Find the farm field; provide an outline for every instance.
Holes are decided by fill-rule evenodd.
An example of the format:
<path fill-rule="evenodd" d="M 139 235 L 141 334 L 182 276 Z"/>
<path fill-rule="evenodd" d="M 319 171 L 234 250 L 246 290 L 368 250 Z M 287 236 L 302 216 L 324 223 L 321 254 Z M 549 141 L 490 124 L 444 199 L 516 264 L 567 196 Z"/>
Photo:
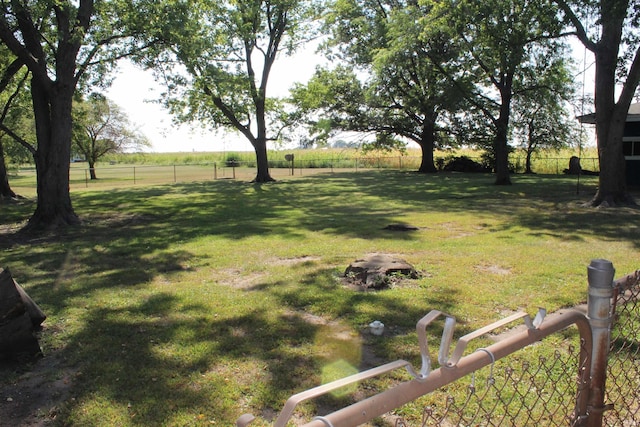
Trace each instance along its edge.
<path fill-rule="evenodd" d="M 459 336 L 520 310 L 534 314 L 540 306 L 551 312 L 586 301 L 586 266 L 595 258 L 612 260 L 619 276 L 639 268 L 640 211 L 629 208 L 593 210 L 582 206 L 594 194 L 598 179 L 548 175 L 514 175 L 512 187 L 496 187 L 490 174 L 442 173 L 426 176 L 407 171 L 379 169 L 295 176 L 264 185 L 228 179 L 111 188 L 76 188 L 72 190 L 73 205 L 85 224 L 55 235 L 29 237 L 14 233 L 35 208 L 32 198 L 4 205 L 0 229 L 2 263 L 48 315 L 39 339 L 45 357 L 25 370 L 4 367 L 0 383 L 1 417 L 20 423 L 50 422 L 54 425 L 91 426 L 180 426 L 231 425 L 246 411 L 272 421 L 290 395 L 357 370 L 402 358 L 420 366 L 414 323 L 433 308 L 457 317 Z M 344 271 L 351 262 L 373 253 L 393 254 L 414 265 L 422 277 L 401 280 L 382 291 L 358 292 L 345 284 Z M 37 378 L 41 398 L 27 399 L 19 385 Z M 368 323 L 380 319 L 389 331 L 381 338 L 366 333 Z M 336 406 L 354 399 L 351 394 L 322 401 L 317 405 Z M 311 402 L 300 409 L 299 418 L 313 416 L 317 407 Z M 412 225 L 414 231 L 389 231 L 388 224 Z M 406 418 L 420 418 L 420 408 L 407 408 Z M 384 389 L 392 378 L 367 385 Z"/>
<path fill-rule="evenodd" d="M 255 154 L 251 152 L 195 152 L 191 153 L 133 153 L 108 155 L 95 165 L 97 180 L 91 180 L 87 162 L 72 162 L 70 170 L 70 191 L 106 189 L 231 179 L 249 181 L 256 177 Z M 384 169 L 410 171 L 418 170 L 421 160 L 421 150 L 411 149 L 401 152 L 365 152 L 355 149 L 298 149 L 270 151 L 269 158 L 271 176 L 279 180 L 330 172 L 352 172 Z M 550 175 L 561 175 L 568 166 L 570 157 L 576 155 L 575 150 L 566 149 L 561 151 L 542 151 L 532 156 L 532 168 L 535 173 Z M 22 165 L 11 167 L 10 183 L 14 191 L 24 196 L 36 197 L 36 174 L 34 165 Z M 466 149 L 446 151 L 436 151 L 435 156 L 436 164 L 441 167 L 454 157 L 465 157 L 482 163 L 482 152 Z M 582 151 L 581 165 L 584 170 L 598 171 L 597 153 L 592 147 Z M 525 159 L 520 151 L 511 155 L 511 164 L 515 174 L 524 172 Z M 288 155 L 294 155 L 294 162 L 289 162 L 284 158 Z"/>

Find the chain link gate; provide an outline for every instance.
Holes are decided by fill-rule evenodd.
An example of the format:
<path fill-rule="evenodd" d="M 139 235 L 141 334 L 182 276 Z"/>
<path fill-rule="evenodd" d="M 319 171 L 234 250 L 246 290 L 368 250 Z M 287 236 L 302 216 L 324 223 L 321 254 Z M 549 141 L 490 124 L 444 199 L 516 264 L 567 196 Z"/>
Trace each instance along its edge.
<path fill-rule="evenodd" d="M 405 427 L 428 426 L 585 426 L 640 426 L 640 359 L 639 355 L 640 323 L 640 270 L 613 282 L 614 266 L 607 260 L 594 260 L 588 268 L 589 296 L 586 313 L 575 309 L 567 310 L 546 318 L 542 309 L 532 321 L 526 313 L 519 313 L 466 335 L 459 339 L 451 356 L 450 351 L 455 319 L 434 309 L 417 323 L 417 330 L 423 365 L 418 372 L 408 361 L 400 360 L 296 394 L 289 399 L 275 422 L 274 427 L 287 427 L 298 404 L 323 395 L 349 384 L 360 382 L 400 369 L 406 369 L 412 378 L 383 391 L 330 414 L 315 417 L 304 427 L 340 427 L 365 425 Z M 479 348 L 463 357 L 469 342 L 521 319 L 525 324 L 521 330 L 489 346 Z M 426 328 L 438 317 L 445 317 L 443 332 L 438 357 L 439 369 L 431 370 L 431 356 L 427 344 Z M 543 345 L 555 345 L 552 358 L 540 356 L 534 363 L 525 357 L 517 366 L 513 361 L 523 349 L 530 350 Z M 407 403 L 417 404 L 439 393 L 440 401 L 431 399 L 424 405 L 420 418 L 404 416 L 403 408 Z M 560 332 L 570 335 L 566 330 L 572 326 L 577 328 L 568 345 L 565 338 L 559 347 L 550 337 Z M 237 427 L 246 427 L 256 418 L 246 413 L 237 420 Z M 458 383 L 458 392 L 454 394 L 444 388 Z"/>
<path fill-rule="evenodd" d="M 612 426 L 640 426 L 640 270 L 614 282 L 614 293 L 612 313 L 613 323 L 609 353 L 605 402 L 609 403 L 609 410 L 604 415 L 603 425 Z"/>

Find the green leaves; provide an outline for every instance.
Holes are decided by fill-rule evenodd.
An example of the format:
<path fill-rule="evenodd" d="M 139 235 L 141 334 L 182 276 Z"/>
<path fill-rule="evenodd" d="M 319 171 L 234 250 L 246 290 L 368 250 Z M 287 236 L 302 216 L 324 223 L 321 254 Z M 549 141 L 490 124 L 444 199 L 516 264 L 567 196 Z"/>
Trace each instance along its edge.
<path fill-rule="evenodd" d="M 150 143 L 145 136 L 138 132 L 118 106 L 114 104 L 99 94 L 92 94 L 85 100 L 79 100 L 74 103 L 74 114 L 73 151 L 79 154 L 92 165 L 106 154 L 120 153 L 131 150 L 139 150 L 150 145 Z"/>

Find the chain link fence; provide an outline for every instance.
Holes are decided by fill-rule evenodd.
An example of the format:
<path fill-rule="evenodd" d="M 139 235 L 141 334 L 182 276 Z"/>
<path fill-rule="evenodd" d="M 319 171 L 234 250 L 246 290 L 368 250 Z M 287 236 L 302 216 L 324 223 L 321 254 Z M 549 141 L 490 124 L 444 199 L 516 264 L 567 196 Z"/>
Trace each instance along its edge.
<path fill-rule="evenodd" d="M 513 357 L 496 362 L 489 370 L 489 374 L 478 372 L 460 381 L 469 383 L 466 393 L 445 396 L 443 406 L 425 405 L 420 426 L 570 426 L 576 422 L 576 402 L 583 390 L 578 387 L 580 369 L 584 367 L 585 361 L 580 359 L 580 351 L 571 344 L 554 351 L 552 357 L 541 356 L 531 361 L 523 361 L 514 365 Z M 395 424 L 404 427 L 419 425 L 400 418 Z M 538 345 L 553 345 L 544 341 Z M 482 377 L 483 381 L 478 381 L 476 377 Z"/>
<path fill-rule="evenodd" d="M 431 360 L 425 336 L 420 332 L 442 312 L 431 312 L 417 323 L 418 335 L 423 362 L 420 374 L 416 374 L 408 362 L 399 361 L 291 396 L 275 423 L 275 427 L 286 426 L 296 405 L 305 400 L 318 397 L 346 384 L 363 381 L 405 366 L 413 378 L 323 416 L 318 416 L 303 425 L 307 427 L 382 426 L 408 427 L 427 426 L 577 426 L 640 426 L 640 270 L 613 282 L 613 266 L 606 260 L 594 260 L 589 268 L 589 304 L 530 321 L 527 315 L 515 315 L 460 338 L 453 357 L 448 356 L 450 342 L 446 339 L 449 317 L 445 323 L 438 360 L 440 368 L 430 371 Z M 461 342 L 463 351 L 468 342 L 521 318 L 525 318 L 525 325 L 492 337 L 494 343 L 488 346 L 466 349 L 466 357 L 456 358 Z M 246 426 L 254 420 L 253 416 L 245 415 L 238 420 L 237 427 Z"/>
<path fill-rule="evenodd" d="M 613 319 L 614 324 L 612 330 L 607 377 L 605 402 L 609 405 L 604 415 L 604 424 L 610 426 L 640 426 L 640 271 L 616 282 L 614 290 Z"/>
<path fill-rule="evenodd" d="M 420 426 L 518 426 L 529 425 L 560 426 L 577 425 L 575 403 L 581 400 L 580 374 L 585 368 L 585 361 L 576 350 L 575 342 L 562 349 L 556 349 L 552 358 L 540 357 L 535 364 L 528 361 L 513 366 L 511 359 L 504 359 L 495 365 L 485 381 L 479 387 L 472 376 L 466 397 L 448 395 L 442 408 L 425 406 Z M 609 426 L 640 426 L 640 271 L 615 281 L 611 317 L 613 322 L 611 330 L 611 343 L 609 348 L 602 425 Z M 554 340 L 543 340 L 538 346 L 554 346 Z M 400 419 L 395 425 L 410 426 L 407 421 Z M 578 345 L 584 346 L 584 341 L 577 340 Z"/>

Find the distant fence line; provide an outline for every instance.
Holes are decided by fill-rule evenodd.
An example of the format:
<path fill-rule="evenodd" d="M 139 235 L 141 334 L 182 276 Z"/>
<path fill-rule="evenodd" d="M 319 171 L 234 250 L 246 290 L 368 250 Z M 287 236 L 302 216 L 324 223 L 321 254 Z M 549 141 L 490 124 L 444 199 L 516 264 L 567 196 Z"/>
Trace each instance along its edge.
<path fill-rule="evenodd" d="M 95 167 L 97 180 L 90 180 L 90 170 L 84 164 L 74 163 L 70 170 L 70 188 L 75 189 L 108 186 L 146 185 L 204 181 L 223 179 L 252 180 L 255 176 L 256 161 L 243 161 L 233 160 L 211 163 L 159 165 L 122 165 L 114 164 Z M 340 172 L 377 169 L 406 170 L 418 170 L 422 158 L 418 156 L 391 156 L 387 157 L 354 157 L 315 159 L 273 160 L 269 162 L 271 176 L 277 179 L 289 176 L 302 176 L 330 172 Z M 561 174 L 569 167 L 567 158 L 533 157 L 531 167 L 534 172 L 542 174 Z M 16 182 L 18 187 L 35 187 L 35 169 L 29 168 L 19 170 Z M 584 170 L 598 171 L 598 158 L 581 158 L 581 165 Z M 525 172 L 525 159 L 521 157 L 512 157 L 511 162 L 512 170 L 516 173 Z M 479 163 L 479 158 L 470 158 Z"/>

